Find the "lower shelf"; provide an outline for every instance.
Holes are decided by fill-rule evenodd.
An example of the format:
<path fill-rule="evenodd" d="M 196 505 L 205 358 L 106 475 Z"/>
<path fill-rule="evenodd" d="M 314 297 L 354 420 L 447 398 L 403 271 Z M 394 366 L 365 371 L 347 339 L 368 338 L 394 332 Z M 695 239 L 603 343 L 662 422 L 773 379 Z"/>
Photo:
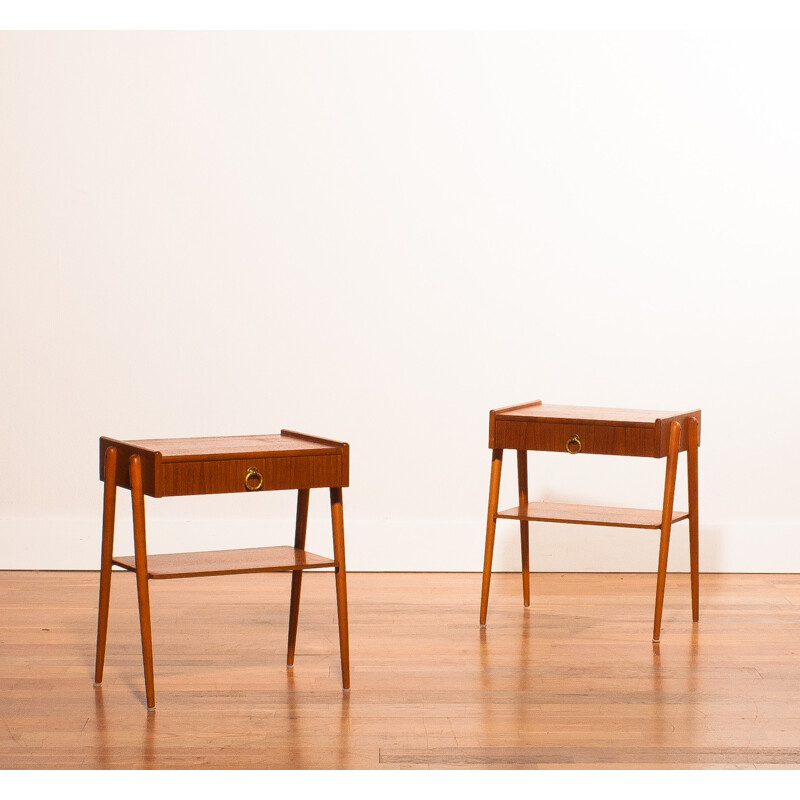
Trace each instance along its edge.
<path fill-rule="evenodd" d="M 147 555 L 148 578 L 158 579 L 266 572 L 278 572 L 330 567 L 336 567 L 336 561 L 288 546 L 273 546 L 258 548 L 170 554 Z M 112 558 L 112 564 L 135 572 L 135 556 Z"/>
<path fill-rule="evenodd" d="M 524 507 L 517 507 L 498 512 L 496 516 L 499 519 L 507 519 L 595 525 L 652 529 L 659 529 L 661 525 L 662 511 L 658 509 L 637 509 L 631 508 L 540 502 L 533 502 Z M 689 512 L 673 511 L 672 523 L 688 518 Z"/>

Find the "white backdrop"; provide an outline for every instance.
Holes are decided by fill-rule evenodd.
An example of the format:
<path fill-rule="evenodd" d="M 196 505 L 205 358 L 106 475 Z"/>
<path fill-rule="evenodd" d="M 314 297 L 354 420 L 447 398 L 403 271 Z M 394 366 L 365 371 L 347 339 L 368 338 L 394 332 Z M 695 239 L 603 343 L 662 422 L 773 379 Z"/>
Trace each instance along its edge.
<path fill-rule="evenodd" d="M 703 410 L 701 461 L 701 569 L 717 571 L 794 571 L 800 568 L 800 516 L 797 509 L 797 266 L 800 253 L 799 52 L 794 35 L 757 33 L 13 33 L 0 33 L 0 404 L 0 569 L 93 569 L 98 567 L 101 493 L 96 456 L 99 435 L 121 438 L 268 433 L 287 427 L 351 442 L 351 487 L 345 491 L 348 567 L 357 570 L 481 570 L 490 456 L 487 439 L 489 409 L 540 398 L 555 403 Z M 287 494 L 148 500 L 148 535 L 152 552 L 292 542 L 293 498 Z M 660 504 L 664 462 L 531 453 L 531 497 L 639 506 Z M 657 551 L 656 533 L 535 524 L 531 563 L 538 570 L 653 570 Z M 331 552 L 326 492 L 313 492 L 309 550 Z M 517 526 L 499 522 L 496 568 L 519 568 Z M 120 493 L 118 554 L 131 551 L 128 494 Z M 686 523 L 676 527 L 670 567 L 687 569 Z M 514 458 L 508 458 L 501 505 L 515 505 Z M 686 505 L 683 463 L 677 504 Z"/>

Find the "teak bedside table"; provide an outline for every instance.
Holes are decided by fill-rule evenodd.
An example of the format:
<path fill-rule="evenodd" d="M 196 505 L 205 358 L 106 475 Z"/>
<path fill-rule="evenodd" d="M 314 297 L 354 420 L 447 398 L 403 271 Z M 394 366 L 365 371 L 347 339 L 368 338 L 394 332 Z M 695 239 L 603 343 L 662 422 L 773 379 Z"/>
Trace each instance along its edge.
<path fill-rule="evenodd" d="M 529 521 L 538 521 L 652 529 L 660 529 L 660 539 L 653 634 L 653 642 L 659 642 L 671 524 L 685 519 L 689 520 L 692 615 L 695 622 L 699 620 L 698 509 L 698 451 L 701 411 L 668 412 L 548 405 L 539 401 L 490 411 L 489 447 L 493 449 L 480 613 L 480 625 L 486 624 L 496 519 L 519 520 L 520 524 L 524 606 L 530 605 L 529 552 Z M 527 454 L 528 450 L 666 458 L 666 473 L 662 509 L 653 510 L 538 502 L 528 503 Z M 498 503 L 503 449 L 517 450 L 519 506 L 498 513 Z M 673 511 L 678 454 L 686 450 L 688 473 L 688 512 Z"/>
<path fill-rule="evenodd" d="M 104 482 L 103 527 L 95 679 L 96 686 L 102 682 L 107 630 L 112 565 L 136 572 L 147 706 L 152 711 L 155 702 L 148 580 L 263 572 L 292 572 L 289 620 L 287 665 L 292 666 L 294 659 L 303 569 L 334 567 L 335 574 L 343 688 L 350 688 L 349 655 L 342 490 L 349 482 L 349 444 L 285 430 L 279 434 L 247 436 L 119 441 L 105 437 L 100 438 L 100 477 Z M 148 556 L 146 548 L 144 494 L 154 497 L 276 490 L 298 490 L 294 547 L 284 546 Z M 329 487 L 330 493 L 334 555 L 333 560 L 304 551 L 310 488 Z M 133 515 L 134 556 L 113 557 L 116 487 L 130 489 Z"/>

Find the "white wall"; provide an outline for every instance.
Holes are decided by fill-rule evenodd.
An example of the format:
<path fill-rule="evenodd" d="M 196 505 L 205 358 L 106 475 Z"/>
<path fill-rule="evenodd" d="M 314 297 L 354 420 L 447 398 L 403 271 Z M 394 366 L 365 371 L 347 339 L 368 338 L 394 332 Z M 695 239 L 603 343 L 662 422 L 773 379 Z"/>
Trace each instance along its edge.
<path fill-rule="evenodd" d="M 272 432 L 289 427 L 351 442 L 351 487 L 344 493 L 349 568 L 367 570 L 481 570 L 489 464 L 488 409 L 529 400 L 669 409 L 702 407 L 701 490 L 702 569 L 721 571 L 800 570 L 800 515 L 797 508 L 797 266 L 800 253 L 800 111 L 796 99 L 800 57 L 794 36 L 774 34 L 564 33 L 61 33 L 0 33 L 0 405 L 0 568 L 97 568 L 99 557 L 101 487 L 96 460 L 99 435 L 132 438 Z M 285 494 L 148 501 L 150 547 L 153 552 L 290 542 L 293 499 Z M 553 499 L 659 506 L 664 462 L 531 454 L 531 495 Z M 535 525 L 533 568 L 559 570 L 654 569 L 656 534 Z M 313 493 L 309 549 L 330 553 L 325 492 Z M 516 526 L 500 522 L 496 568 L 518 568 Z M 119 553 L 130 551 L 128 493 L 122 493 Z M 685 524 L 676 529 L 671 567 L 686 569 Z M 513 459 L 509 459 L 501 504 L 515 505 Z"/>

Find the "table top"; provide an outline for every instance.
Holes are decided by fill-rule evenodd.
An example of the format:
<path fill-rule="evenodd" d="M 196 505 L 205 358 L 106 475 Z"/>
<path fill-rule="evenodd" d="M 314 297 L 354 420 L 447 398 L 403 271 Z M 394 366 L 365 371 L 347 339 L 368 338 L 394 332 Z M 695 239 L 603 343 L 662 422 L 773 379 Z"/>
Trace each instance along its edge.
<path fill-rule="evenodd" d="M 651 410 L 543 404 L 540 400 L 525 404 L 497 409 L 492 412 L 496 419 L 526 421 L 580 422 L 632 426 L 652 426 L 659 422 L 665 422 L 691 414 L 700 414 L 699 410 L 687 411 Z"/>
<path fill-rule="evenodd" d="M 210 437 L 168 438 L 133 440 L 113 440 L 103 436 L 105 441 L 124 446 L 143 453 L 159 453 L 163 462 L 223 460 L 231 458 L 291 456 L 296 455 L 321 455 L 339 453 L 345 448 L 345 443 L 283 429 L 279 434 L 266 434 Z"/>

